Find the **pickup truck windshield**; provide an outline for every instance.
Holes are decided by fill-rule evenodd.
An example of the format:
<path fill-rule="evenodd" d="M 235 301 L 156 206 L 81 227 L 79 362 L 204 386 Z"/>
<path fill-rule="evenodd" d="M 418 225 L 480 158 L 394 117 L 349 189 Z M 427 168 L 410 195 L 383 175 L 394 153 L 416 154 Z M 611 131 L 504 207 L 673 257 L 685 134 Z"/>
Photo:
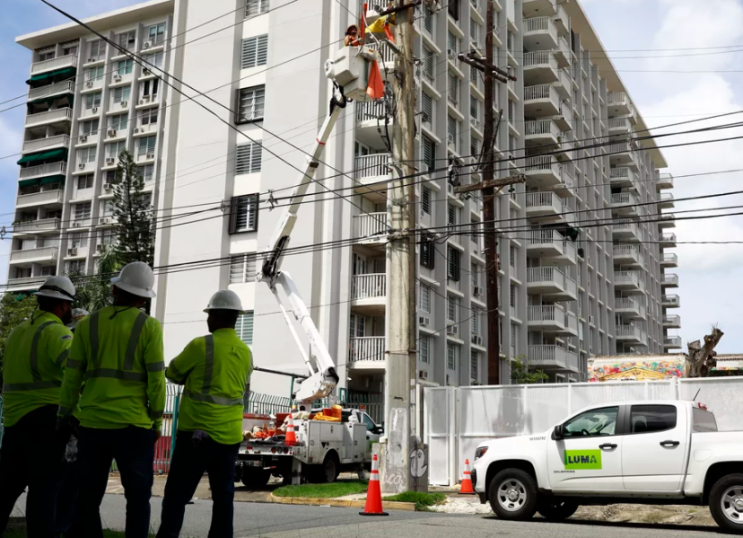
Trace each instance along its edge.
<path fill-rule="evenodd" d="M 618 411 L 618 407 L 607 407 L 609 408 L 594 409 L 581 414 L 569 420 L 564 426 L 564 437 L 605 436 L 615 435 Z"/>

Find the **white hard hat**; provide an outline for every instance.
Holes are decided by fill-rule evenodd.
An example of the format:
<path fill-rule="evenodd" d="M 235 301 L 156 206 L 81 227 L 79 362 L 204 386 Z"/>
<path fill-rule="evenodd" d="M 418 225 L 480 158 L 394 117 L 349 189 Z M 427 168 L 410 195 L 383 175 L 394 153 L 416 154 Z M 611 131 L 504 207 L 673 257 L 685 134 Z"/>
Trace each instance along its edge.
<path fill-rule="evenodd" d="M 34 295 L 38 296 L 67 301 L 71 302 L 75 300 L 76 289 L 70 279 L 64 276 L 50 276 Z"/>
<path fill-rule="evenodd" d="M 72 309 L 72 321 L 65 326 L 71 330 L 75 330 L 79 322 L 84 318 L 89 315 L 89 312 L 83 309 L 79 308 Z"/>
<path fill-rule="evenodd" d="M 129 263 L 123 268 L 118 276 L 111 279 L 111 282 L 118 288 L 133 295 L 146 298 L 154 298 L 156 295 L 152 289 L 154 285 L 154 274 L 151 268 L 144 262 L 137 261 Z"/>
<path fill-rule="evenodd" d="M 203 311 L 207 313 L 211 310 L 232 310 L 237 311 L 241 314 L 245 313 L 242 307 L 240 298 L 236 293 L 230 290 L 220 290 L 213 295 L 210 300 L 208 306 Z"/>

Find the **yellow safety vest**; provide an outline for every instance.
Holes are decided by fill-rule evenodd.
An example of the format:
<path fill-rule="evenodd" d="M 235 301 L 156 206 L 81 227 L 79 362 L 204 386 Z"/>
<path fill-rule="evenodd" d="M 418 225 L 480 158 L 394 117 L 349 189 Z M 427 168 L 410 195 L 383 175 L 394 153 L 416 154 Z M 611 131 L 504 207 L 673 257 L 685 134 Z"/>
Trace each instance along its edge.
<path fill-rule="evenodd" d="M 220 329 L 209 335 L 192 340 L 180 354 L 171 361 L 166 371 L 166 377 L 173 382 L 185 385 L 179 416 L 178 429 L 183 431 L 201 430 L 207 432 L 214 441 L 223 444 L 235 444 L 242 441 L 242 425 L 245 391 L 253 370 L 251 353 L 247 345 L 239 339 L 234 329 Z"/>
<path fill-rule="evenodd" d="M 80 410 L 78 414 L 82 426 L 92 428 L 113 429 L 131 426 L 161 429 L 165 400 L 165 385 L 162 328 L 158 321 L 137 309 L 118 306 L 109 306 L 94 312 L 79 323 L 76 329 L 63 383 L 59 415 L 68 416 L 79 400 Z M 81 396 L 80 389 L 84 381 L 84 388 Z"/>
<path fill-rule="evenodd" d="M 58 405 L 59 403 L 64 368 L 72 341 L 72 335 L 59 318 L 50 312 L 41 311 L 36 313 L 13 330 L 8 338 L 4 354 L 4 374 L 3 393 L 4 411 L 3 422 L 6 427 L 12 426 L 28 413 L 46 405 Z"/>

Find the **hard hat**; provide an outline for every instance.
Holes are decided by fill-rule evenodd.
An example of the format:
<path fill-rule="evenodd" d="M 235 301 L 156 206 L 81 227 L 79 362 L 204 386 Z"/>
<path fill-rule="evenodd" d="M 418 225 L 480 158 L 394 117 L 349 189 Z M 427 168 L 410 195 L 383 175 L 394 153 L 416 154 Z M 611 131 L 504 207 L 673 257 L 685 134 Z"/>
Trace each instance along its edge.
<path fill-rule="evenodd" d="M 152 270 L 146 263 L 138 261 L 129 263 L 123 268 L 118 276 L 111 279 L 111 283 L 120 289 L 139 297 L 150 298 L 154 298 L 156 295 L 152 289 L 154 285 L 154 274 Z"/>
<path fill-rule="evenodd" d="M 89 312 L 83 309 L 79 308 L 72 309 L 72 321 L 65 326 L 71 330 L 75 330 L 79 322 L 85 317 L 89 315 Z"/>
<path fill-rule="evenodd" d="M 236 293 L 230 290 L 220 290 L 213 295 L 210 300 L 208 306 L 203 311 L 207 313 L 211 310 L 232 310 L 237 311 L 241 314 L 245 313 L 242 307 L 240 298 Z"/>
<path fill-rule="evenodd" d="M 75 300 L 76 289 L 70 279 L 64 276 L 50 276 L 34 295 L 38 296 L 67 301 L 71 302 Z"/>

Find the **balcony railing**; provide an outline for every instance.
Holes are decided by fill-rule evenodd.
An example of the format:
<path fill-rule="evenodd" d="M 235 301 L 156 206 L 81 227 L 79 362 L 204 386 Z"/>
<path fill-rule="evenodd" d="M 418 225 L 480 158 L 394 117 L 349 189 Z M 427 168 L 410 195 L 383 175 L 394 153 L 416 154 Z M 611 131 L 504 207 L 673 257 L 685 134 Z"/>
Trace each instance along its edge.
<path fill-rule="evenodd" d="M 676 244 L 677 240 L 676 238 L 676 234 L 670 233 L 672 234 L 663 234 L 661 237 L 661 243 Z"/>
<path fill-rule="evenodd" d="M 673 294 L 675 295 L 663 295 L 661 301 L 663 306 L 671 308 L 680 306 L 680 296 Z"/>
<path fill-rule="evenodd" d="M 638 246 L 634 245 L 613 245 L 613 254 L 614 258 L 626 258 L 630 257 L 638 259 L 639 255 L 639 250 Z"/>
<path fill-rule="evenodd" d="M 576 371 L 579 371 L 578 358 L 577 354 L 555 345 L 530 345 L 528 348 L 528 362 L 530 366 L 538 367 L 551 366 L 561 367 Z"/>
<path fill-rule="evenodd" d="M 636 176 L 634 171 L 627 167 L 617 167 L 611 169 L 610 179 L 615 180 L 620 180 L 624 179 L 634 183 L 636 179 Z"/>
<path fill-rule="evenodd" d="M 70 143 L 70 139 L 69 135 L 58 135 L 27 141 L 23 143 L 23 152 L 33 152 L 56 146 L 68 147 Z"/>
<path fill-rule="evenodd" d="M 679 315 L 673 315 L 671 316 L 663 316 L 663 324 L 677 327 L 681 325 L 681 319 Z"/>
<path fill-rule="evenodd" d="M 615 285 L 620 284 L 631 284 L 640 287 L 641 279 L 639 273 L 634 271 L 619 271 L 614 273 L 614 281 Z"/>
<path fill-rule="evenodd" d="M 62 56 L 34 63 L 31 69 L 31 74 L 33 75 L 50 70 L 68 67 L 77 67 L 77 55 L 68 55 L 66 56 Z"/>
<path fill-rule="evenodd" d="M 553 192 L 537 192 L 527 193 L 526 202 L 527 212 L 531 209 L 552 209 L 556 213 L 562 213 L 564 212 L 562 200 Z"/>
<path fill-rule="evenodd" d="M 33 285 L 33 287 L 37 287 L 41 285 L 47 277 L 45 276 L 33 276 L 31 277 L 27 277 L 9 278 L 7 283 L 8 287 L 22 286 L 27 285 Z"/>
<path fill-rule="evenodd" d="M 524 100 L 526 101 L 544 99 L 550 99 L 555 104 L 555 108 L 560 108 L 560 102 L 559 95 L 553 86 L 548 84 L 544 84 L 540 85 L 528 86 L 524 88 Z"/>
<path fill-rule="evenodd" d="M 380 337 L 352 337 L 349 341 L 349 362 L 370 361 L 381 362 L 385 362 L 385 336 Z"/>
<path fill-rule="evenodd" d="M 626 106 L 630 104 L 629 98 L 625 92 L 610 92 L 608 95 L 608 105 L 612 105 L 617 106 L 619 105 Z"/>
<path fill-rule="evenodd" d="M 527 173 L 531 171 L 535 172 L 540 171 L 551 170 L 556 176 L 561 177 L 559 162 L 552 156 L 535 156 L 535 157 L 526 157 L 525 170 Z"/>
<path fill-rule="evenodd" d="M 665 347 L 676 348 L 681 348 L 682 346 L 682 341 L 681 337 L 677 336 L 670 336 L 672 337 L 668 337 L 664 338 L 664 345 Z"/>
<path fill-rule="evenodd" d="M 670 264 L 677 265 L 678 263 L 678 258 L 677 254 L 673 253 L 664 253 L 662 258 L 661 263 L 666 264 Z"/>
<path fill-rule="evenodd" d="M 387 229 L 387 214 L 383 212 L 376 213 L 373 213 L 354 216 L 354 238 L 363 238 L 383 234 Z"/>
<path fill-rule="evenodd" d="M 561 136 L 561 131 L 557 126 L 553 120 L 539 120 L 535 121 L 529 121 L 525 122 L 525 136 L 534 136 L 541 135 L 550 136 L 557 139 Z"/>
<path fill-rule="evenodd" d="M 374 274 L 353 275 L 352 280 L 352 299 L 357 300 L 361 299 L 380 298 L 386 297 L 386 273 Z"/>
<path fill-rule="evenodd" d="M 678 275 L 674 274 L 665 274 L 661 275 L 661 284 L 663 285 L 667 285 L 678 286 L 679 282 L 679 278 Z"/>
<path fill-rule="evenodd" d="M 629 338 L 645 343 L 647 342 L 647 335 L 640 327 L 633 325 L 618 325 L 616 328 L 616 338 Z"/>
<path fill-rule="evenodd" d="M 558 38 L 556 26 L 550 17 L 537 17 L 523 20 L 524 25 L 523 29 L 524 33 L 537 32 L 546 32 L 553 36 L 555 42 L 557 42 Z"/>
<path fill-rule="evenodd" d="M 639 236 L 639 229 L 637 223 L 626 221 L 628 222 L 619 222 L 612 225 L 613 232 L 617 233 L 624 232 L 628 232 L 632 233 L 636 236 Z"/>
<path fill-rule="evenodd" d="M 71 121 L 72 117 L 72 108 L 60 108 L 27 115 L 25 125 L 28 126 L 47 122 L 60 121 Z"/>
<path fill-rule="evenodd" d="M 43 247 L 41 248 L 37 248 L 25 250 L 12 251 L 10 258 L 11 263 L 16 262 L 43 260 L 48 261 L 52 261 L 57 259 L 58 251 L 58 247 Z"/>
<path fill-rule="evenodd" d="M 60 218 L 49 218 L 23 222 L 14 225 L 13 229 L 15 233 L 27 233 L 51 231 L 59 230 L 60 224 Z"/>
<path fill-rule="evenodd" d="M 610 154 L 632 153 L 632 148 L 630 142 L 620 142 L 613 144 L 609 145 L 608 149 Z"/>
<path fill-rule="evenodd" d="M 552 51 L 537 51 L 524 54 L 524 68 L 535 67 L 550 67 L 556 70 L 558 69 L 558 63 Z"/>
<path fill-rule="evenodd" d="M 30 88 L 28 96 L 28 100 L 31 101 L 42 98 L 52 96 L 59 93 L 70 93 L 74 92 L 74 81 L 70 80 L 63 81 L 36 88 Z"/>
<path fill-rule="evenodd" d="M 385 153 L 381 153 L 379 154 L 374 154 L 355 157 L 354 162 L 354 175 L 355 179 L 361 179 L 373 177 L 386 176 L 391 175 L 388 167 L 389 159 L 389 154 Z"/>
<path fill-rule="evenodd" d="M 626 118 L 612 118 L 608 120 L 608 129 L 611 131 L 615 131 L 620 130 L 626 132 L 630 132 L 632 128 L 630 121 Z"/>
<path fill-rule="evenodd" d="M 356 105 L 357 121 L 376 120 L 381 117 L 383 118 L 386 114 L 385 106 L 383 101 L 379 100 L 375 101 L 371 101 L 362 103 L 357 101 Z"/>
<path fill-rule="evenodd" d="M 621 297 L 623 298 L 615 298 L 615 310 L 618 311 L 620 310 L 625 311 L 629 310 L 635 312 L 644 316 L 646 307 L 642 305 L 637 301 L 631 298 Z"/>
<path fill-rule="evenodd" d="M 51 203 L 62 203 L 63 197 L 63 191 L 59 190 L 49 190 L 40 192 L 22 195 L 18 195 L 16 206 L 24 206 Z"/>
<path fill-rule="evenodd" d="M 577 297 L 577 282 L 573 279 L 565 275 L 563 271 L 555 267 L 534 267 L 527 270 L 527 283 L 539 283 L 550 282 L 555 284 L 568 293 Z"/>
<path fill-rule="evenodd" d="M 30 167 L 20 169 L 20 179 L 29 179 L 46 176 L 66 174 L 67 164 L 66 162 L 55 162 L 46 164 Z"/>
<path fill-rule="evenodd" d="M 611 195 L 611 206 L 635 206 L 638 202 L 637 197 L 633 194 L 629 192 L 619 192 Z"/>

